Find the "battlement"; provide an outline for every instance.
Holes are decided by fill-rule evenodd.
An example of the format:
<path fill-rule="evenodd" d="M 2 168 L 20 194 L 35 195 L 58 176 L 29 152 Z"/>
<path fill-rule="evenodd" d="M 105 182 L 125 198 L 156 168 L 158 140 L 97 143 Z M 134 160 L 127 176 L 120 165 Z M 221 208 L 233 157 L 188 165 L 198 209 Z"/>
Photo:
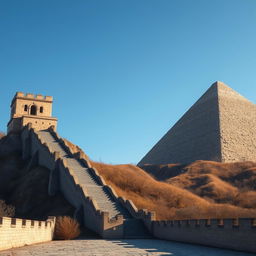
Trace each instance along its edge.
<path fill-rule="evenodd" d="M 256 228 L 256 219 L 254 218 L 239 218 L 235 219 L 201 219 L 181 220 L 177 220 L 159 221 L 155 221 L 155 225 L 156 225 L 164 227 L 211 227 L 222 227 L 220 228 L 229 227 L 234 227 L 232 228 L 238 227 L 243 228 L 241 227 L 248 228 Z"/>
<path fill-rule="evenodd" d="M 50 219 L 46 221 L 42 221 L 32 220 L 22 219 L 6 217 L 0 217 L 0 227 L 8 225 L 14 228 L 15 227 L 17 226 L 28 227 L 40 228 L 41 227 L 45 228 L 52 227 L 53 224 L 54 226 L 54 222 L 52 222 L 53 218 Z"/>
<path fill-rule="evenodd" d="M 256 245 L 255 241 L 256 237 L 256 218 L 241 218 L 233 219 L 229 219 L 205 219 L 183 220 L 157 221 L 152 221 L 152 232 L 155 237 L 162 239 L 181 242 L 199 244 L 203 245 L 236 250 L 251 252 L 256 253 Z"/>
<path fill-rule="evenodd" d="M 27 245 L 35 244 L 35 243 L 51 241 L 53 238 L 54 229 L 55 225 L 55 217 L 50 217 L 45 221 L 41 221 L 22 219 L 13 218 L 5 217 L 0 217 L 0 251 L 16 247 Z"/>
<path fill-rule="evenodd" d="M 44 96 L 40 94 L 25 93 L 21 92 L 17 92 L 16 95 L 15 95 L 13 100 L 15 100 L 17 98 L 31 99 L 35 100 L 39 100 L 52 102 L 53 101 L 53 97 L 51 96 Z"/>

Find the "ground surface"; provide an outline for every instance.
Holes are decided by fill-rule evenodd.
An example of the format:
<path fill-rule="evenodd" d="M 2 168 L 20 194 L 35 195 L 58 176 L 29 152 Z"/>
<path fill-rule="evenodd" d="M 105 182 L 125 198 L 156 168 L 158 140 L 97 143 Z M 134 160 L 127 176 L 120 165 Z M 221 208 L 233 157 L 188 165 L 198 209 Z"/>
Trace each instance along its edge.
<path fill-rule="evenodd" d="M 113 240 L 91 239 L 87 239 L 83 240 L 61 241 L 56 241 L 34 245 L 24 247 L 0 252 L 0 256 L 39 256 L 43 255 L 50 256 L 101 256 L 140 256 L 145 255 L 158 256 L 162 255 L 183 256 L 251 256 L 252 254 L 221 249 L 179 243 L 153 239 L 137 240 L 129 239 L 131 240 Z"/>

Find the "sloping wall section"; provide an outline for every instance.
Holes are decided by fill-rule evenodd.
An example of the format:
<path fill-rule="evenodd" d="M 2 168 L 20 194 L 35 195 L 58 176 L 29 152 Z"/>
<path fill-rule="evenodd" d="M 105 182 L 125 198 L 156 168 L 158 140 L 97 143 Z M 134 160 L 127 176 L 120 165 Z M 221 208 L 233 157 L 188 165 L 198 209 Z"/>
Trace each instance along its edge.
<path fill-rule="evenodd" d="M 74 217 L 87 227 L 97 233 L 104 238 L 123 238 L 127 236 L 125 230 L 128 230 L 133 218 L 136 223 L 136 219 L 149 221 L 154 219 L 154 214 L 142 210 L 138 211 L 134 205 L 128 200 L 117 196 L 113 188 L 105 183 L 104 179 L 100 176 L 95 168 L 92 168 L 89 162 L 83 154 L 74 154 L 65 141 L 60 138 L 53 128 L 43 131 L 36 131 L 28 124 L 22 131 L 23 158 L 28 159 L 50 170 L 49 194 L 54 194 L 59 190 L 71 205 L 75 207 L 76 211 Z M 110 208 L 106 201 L 111 199 L 111 205 L 114 209 Z M 141 229 L 141 239 L 145 234 L 144 230 Z M 90 196 L 88 192 L 94 189 Z M 101 200 L 103 196 L 106 200 Z M 126 210 L 130 213 L 125 214 Z M 86 181 L 85 174 L 87 175 Z"/>

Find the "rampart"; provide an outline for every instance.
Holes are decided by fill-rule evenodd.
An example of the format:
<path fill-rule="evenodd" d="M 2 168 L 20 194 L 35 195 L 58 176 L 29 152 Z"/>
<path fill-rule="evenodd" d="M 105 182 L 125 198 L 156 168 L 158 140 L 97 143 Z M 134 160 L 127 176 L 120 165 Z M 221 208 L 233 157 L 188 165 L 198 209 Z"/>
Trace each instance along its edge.
<path fill-rule="evenodd" d="M 76 208 L 75 217 L 84 225 L 105 238 L 122 238 L 124 235 L 123 225 L 124 221 L 122 215 L 118 215 L 110 220 L 108 212 L 101 211 L 98 206 L 96 201 L 89 197 L 85 186 L 79 183 L 79 181 L 74 172 L 67 164 L 65 160 L 60 157 L 59 153 L 51 149 L 47 144 L 42 142 L 38 133 L 29 124 L 22 130 L 23 159 L 31 159 L 31 164 L 37 164 L 45 167 L 50 170 L 50 178 L 48 192 L 51 195 L 55 194 L 58 190 L 62 192 L 65 198 Z M 73 152 L 66 142 L 56 132 L 52 126 L 49 131 L 62 147 L 69 156 L 78 160 L 84 167 L 89 169 L 90 172 L 99 185 L 103 186 L 115 200 L 120 202 L 131 214 L 135 218 L 142 219 L 145 223 L 147 225 L 154 213 L 149 213 L 145 210 L 138 210 L 131 201 L 124 199 L 126 198 L 119 197 L 111 186 L 107 185 L 96 169 L 92 167 L 86 156 L 83 152 Z"/>
<path fill-rule="evenodd" d="M 256 219 L 213 219 L 205 220 L 201 219 L 199 220 L 163 221 L 153 221 L 151 224 L 151 231 L 154 236 L 161 239 L 190 243 L 236 250 L 256 253 Z"/>
<path fill-rule="evenodd" d="M 14 98 L 16 97 L 17 98 L 23 98 L 36 100 L 40 100 L 52 102 L 53 98 L 52 96 L 44 96 L 40 94 L 37 95 L 29 93 L 26 94 L 22 92 L 17 92 Z"/>
<path fill-rule="evenodd" d="M 75 152 L 70 148 L 67 142 L 60 137 L 59 136 L 56 132 L 52 126 L 50 130 L 56 139 L 58 139 L 67 152 L 83 164 L 89 168 L 90 168 L 91 172 L 95 178 L 99 183 L 100 184 L 104 186 L 109 193 L 115 200 L 120 202 L 123 207 L 125 207 L 132 216 L 137 219 L 141 219 L 149 230 L 151 227 L 151 221 L 156 219 L 156 215 L 155 212 L 146 210 L 148 209 L 142 209 L 138 210 L 137 208 L 131 200 L 127 200 L 126 198 L 118 196 L 113 187 L 109 185 L 107 185 L 104 179 L 99 173 L 96 168 L 91 166 L 90 162 L 88 160 L 86 155 L 83 151 Z"/>
<path fill-rule="evenodd" d="M 51 241 L 53 238 L 54 229 L 55 225 L 55 217 L 50 217 L 45 221 L 40 221 L 20 219 L 4 217 L 0 217 L 0 250 L 4 250 L 16 247 L 24 246 L 25 245 L 29 245 L 37 243 Z"/>
<path fill-rule="evenodd" d="M 162 239 L 203 245 L 231 249 L 256 253 L 256 219 L 230 219 L 192 220 L 170 221 L 156 221 L 156 216 L 154 212 L 149 212 L 146 210 L 138 210 L 132 201 L 119 197 L 111 186 L 107 185 L 103 178 L 96 169 L 92 167 L 86 156 L 83 152 L 74 152 L 68 145 L 53 129 L 48 129 L 56 140 L 70 157 L 76 158 L 84 167 L 89 169 L 95 180 L 106 189 L 111 196 L 125 207 L 134 218 L 142 220 L 152 235 L 157 238 Z M 109 213 L 100 210 L 96 202 L 93 198 L 89 197 L 85 186 L 80 183 L 74 172 L 60 156 L 58 152 L 54 152 L 46 143 L 43 143 L 38 133 L 28 125 L 24 129 L 22 133 L 23 147 L 23 159 L 31 159 L 31 164 L 35 163 L 44 166 L 50 170 L 50 178 L 48 190 L 49 194 L 54 195 L 59 189 L 68 201 L 76 208 L 75 217 L 87 227 L 100 235 L 104 238 L 124 238 L 124 220 L 122 215 L 118 215 L 110 220 Z"/>

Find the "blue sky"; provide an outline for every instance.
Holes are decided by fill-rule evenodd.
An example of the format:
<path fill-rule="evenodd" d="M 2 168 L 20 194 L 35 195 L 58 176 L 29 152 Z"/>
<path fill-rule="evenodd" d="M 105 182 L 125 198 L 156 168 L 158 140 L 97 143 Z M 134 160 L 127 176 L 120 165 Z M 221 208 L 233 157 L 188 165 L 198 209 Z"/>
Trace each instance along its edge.
<path fill-rule="evenodd" d="M 10 102 L 16 91 L 29 92 L 39 94 L 50 95 L 54 97 L 53 115 L 59 118 L 58 129 L 60 135 L 79 145 L 92 159 L 109 163 L 137 163 L 214 81 L 219 80 L 224 82 L 256 104 L 256 0 L 94 0 L 0 0 L 0 116 L 0 130 L 5 131 L 10 112 L 9 108 Z"/>

